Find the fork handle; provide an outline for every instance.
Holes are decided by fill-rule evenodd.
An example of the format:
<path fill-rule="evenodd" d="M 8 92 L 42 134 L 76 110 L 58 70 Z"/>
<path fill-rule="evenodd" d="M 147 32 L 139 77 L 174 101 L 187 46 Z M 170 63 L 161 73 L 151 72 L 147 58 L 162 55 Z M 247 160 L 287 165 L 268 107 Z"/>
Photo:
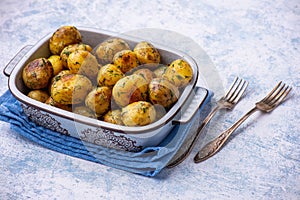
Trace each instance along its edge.
<path fill-rule="evenodd" d="M 223 108 L 219 105 L 217 105 L 208 115 L 203 121 L 201 124 L 197 129 L 197 131 L 191 143 L 187 149 L 186 149 L 184 153 L 179 156 L 176 160 L 172 161 L 171 162 L 171 163 L 167 165 L 168 168 L 172 168 L 176 166 L 185 160 L 188 156 L 195 145 L 195 144 L 199 137 L 201 131 L 212 118 L 218 110 L 222 109 Z"/>
<path fill-rule="evenodd" d="M 216 138 L 211 141 L 207 144 L 196 154 L 194 158 L 194 162 L 197 163 L 201 162 L 207 159 L 217 153 L 225 143 L 233 132 L 251 115 L 258 110 L 256 106 L 249 111 L 234 124 L 228 129 L 222 133 Z"/>

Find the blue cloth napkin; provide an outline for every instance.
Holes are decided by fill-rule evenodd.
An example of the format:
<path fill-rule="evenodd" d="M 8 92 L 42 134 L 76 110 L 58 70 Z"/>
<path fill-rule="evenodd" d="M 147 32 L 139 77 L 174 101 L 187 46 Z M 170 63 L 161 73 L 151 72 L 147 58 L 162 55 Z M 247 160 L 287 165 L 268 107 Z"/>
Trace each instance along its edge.
<path fill-rule="evenodd" d="M 11 124 L 11 129 L 23 136 L 33 141 L 38 144 L 55 151 L 79 158 L 98 163 L 119 169 L 138 174 L 150 177 L 157 175 L 171 160 L 182 145 L 188 134 L 185 134 L 193 127 L 199 124 L 199 118 L 201 111 L 206 103 L 210 102 L 211 96 L 212 96 L 210 92 L 201 107 L 189 123 L 182 125 L 176 125 L 165 139 L 157 147 L 148 147 L 139 152 L 130 152 L 108 148 L 82 141 L 79 139 L 58 133 L 37 125 L 29 120 L 23 111 L 18 101 L 13 96 L 10 91 L 6 91 L 0 98 L 0 120 L 7 122 Z"/>

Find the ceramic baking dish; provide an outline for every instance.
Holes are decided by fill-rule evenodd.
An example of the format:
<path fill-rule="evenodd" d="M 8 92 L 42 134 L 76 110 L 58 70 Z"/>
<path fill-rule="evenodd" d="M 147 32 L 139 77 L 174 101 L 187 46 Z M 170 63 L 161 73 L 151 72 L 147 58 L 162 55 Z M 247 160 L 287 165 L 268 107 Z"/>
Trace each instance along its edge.
<path fill-rule="evenodd" d="M 159 51 L 161 55 L 161 63 L 168 64 L 176 59 L 181 58 L 187 61 L 191 66 L 193 70 L 193 77 L 191 83 L 183 90 L 179 99 L 173 107 L 159 120 L 149 125 L 138 127 L 128 127 L 109 123 L 95 119 L 90 118 L 60 109 L 34 100 L 26 96 L 29 91 L 24 84 L 22 78 L 22 70 L 25 65 L 36 58 L 50 56 L 50 52 L 48 46 L 48 42 L 53 33 L 50 33 L 40 40 L 35 45 L 29 46 L 25 46 L 10 62 L 5 68 L 4 72 L 9 78 L 8 84 L 11 92 L 20 102 L 24 112 L 28 118 L 37 124 L 57 132 L 74 137 L 78 138 L 84 141 L 111 148 L 136 152 L 150 146 L 152 147 L 158 145 L 168 134 L 176 124 L 184 123 L 188 123 L 200 106 L 208 96 L 208 91 L 204 88 L 195 85 L 199 76 L 198 67 L 193 58 L 182 52 L 150 41 Z M 147 38 L 138 38 L 114 33 L 107 31 L 97 29 L 77 27 L 82 36 L 83 43 L 88 44 L 94 48 L 103 41 L 111 37 L 118 37 L 127 41 L 132 49 L 138 41 L 147 40 Z"/>

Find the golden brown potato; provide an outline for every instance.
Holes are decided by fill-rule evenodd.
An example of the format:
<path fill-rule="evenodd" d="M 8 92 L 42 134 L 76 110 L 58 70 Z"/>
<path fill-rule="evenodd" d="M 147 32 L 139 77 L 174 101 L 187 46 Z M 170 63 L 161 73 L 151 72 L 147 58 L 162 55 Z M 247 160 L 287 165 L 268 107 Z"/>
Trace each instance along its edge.
<path fill-rule="evenodd" d="M 64 68 L 67 68 L 68 67 L 67 60 L 69 55 L 76 50 L 85 50 L 89 52 L 93 51 L 92 50 L 92 47 L 86 44 L 80 43 L 78 44 L 72 44 L 67 46 L 61 51 L 60 55 L 62 63 L 62 66 L 63 64 Z"/>
<path fill-rule="evenodd" d="M 124 125 L 129 126 L 142 126 L 147 125 L 155 121 L 156 117 L 156 111 L 154 107 L 151 103 L 144 101 L 139 101 L 130 104 L 123 108 L 122 109 L 121 116 L 122 122 L 123 120 Z"/>
<path fill-rule="evenodd" d="M 73 73 L 69 70 L 64 70 L 60 71 L 57 75 L 58 76 L 62 76 L 66 74 L 71 74 Z"/>
<path fill-rule="evenodd" d="M 117 82 L 113 88 L 112 92 L 113 98 L 117 104 L 121 107 L 123 107 L 131 103 L 138 101 L 145 101 L 147 100 L 148 92 L 148 84 L 146 79 L 144 79 L 141 75 L 135 74 L 131 74 L 133 75 L 126 76 L 121 79 Z"/>
<path fill-rule="evenodd" d="M 49 85 L 48 86 L 48 92 L 51 93 L 51 87 L 53 83 L 55 80 L 59 80 L 60 78 L 60 76 L 62 76 L 66 74 L 73 74 L 69 71 L 71 70 L 63 70 L 59 72 L 56 76 L 52 77 L 52 78 Z"/>
<path fill-rule="evenodd" d="M 125 73 L 138 66 L 139 64 L 139 62 L 136 55 L 133 51 L 129 50 L 123 50 L 116 53 L 113 58 L 113 64 L 120 68 L 123 73 Z"/>
<path fill-rule="evenodd" d="M 104 65 L 107 64 L 112 63 L 114 55 L 118 52 L 122 50 L 130 50 L 130 47 L 128 43 L 122 39 L 118 38 L 111 38 L 101 43 L 97 48 L 95 53 L 100 64 Z"/>
<path fill-rule="evenodd" d="M 139 42 L 134 48 L 134 52 L 135 52 L 138 59 L 140 63 L 140 64 L 155 63 L 160 63 L 160 54 L 158 50 L 150 43 L 145 41 L 141 41 L 143 42 Z"/>
<path fill-rule="evenodd" d="M 49 98 L 49 94 L 46 91 L 42 90 L 33 90 L 29 92 L 27 96 L 31 98 L 41 102 L 43 103 Z"/>
<path fill-rule="evenodd" d="M 186 61 L 181 59 L 178 59 L 174 61 L 169 65 L 164 74 L 163 77 L 167 79 L 178 87 L 183 87 L 187 85 L 192 79 L 193 75 L 193 71 L 190 65 Z"/>
<path fill-rule="evenodd" d="M 49 80 L 52 78 L 53 74 L 53 68 L 51 63 L 48 59 L 44 58 L 39 58 L 32 61 L 25 66 L 22 73 L 22 76 L 24 83 L 28 88 L 33 89 L 42 89 L 46 87 L 47 87 Z"/>
<path fill-rule="evenodd" d="M 55 55 L 60 55 L 61 52 L 64 48 L 65 47 L 71 44 L 81 43 L 82 39 L 80 32 L 79 32 L 76 27 L 72 26 L 62 26 L 54 32 L 51 38 L 50 37 L 49 46 L 50 52 Z"/>
<path fill-rule="evenodd" d="M 98 73 L 98 62 L 95 56 L 90 53 L 90 52 L 83 50 L 76 50 L 70 54 L 68 58 L 68 66 L 69 70 L 73 73 L 76 73 L 84 75 L 92 79 L 96 77 Z"/>
<path fill-rule="evenodd" d="M 122 125 L 123 125 L 123 123 L 121 119 L 121 110 L 117 109 L 115 110 L 111 110 L 106 113 L 103 117 L 103 121 L 115 124 Z"/>
<path fill-rule="evenodd" d="M 145 80 L 146 78 L 146 80 L 149 84 L 150 82 L 155 76 L 155 75 L 150 69 L 144 68 L 140 68 L 142 69 L 139 69 L 133 72 L 135 73 L 132 74 L 136 74 L 141 75 Z"/>
<path fill-rule="evenodd" d="M 66 105 L 67 104 L 78 104 L 84 101 L 87 95 L 92 89 L 92 84 L 90 80 L 86 77 L 82 75 L 76 74 L 67 74 L 60 76 L 56 76 L 56 78 L 51 86 L 51 96 L 54 100 L 55 102 Z"/>
<path fill-rule="evenodd" d="M 68 104 L 66 104 L 66 105 L 55 102 L 53 98 L 51 96 L 45 101 L 45 105 L 46 104 L 59 108 L 64 110 L 69 111 L 71 112 L 72 110 L 72 105 Z"/>
<path fill-rule="evenodd" d="M 170 108 L 178 99 L 179 97 L 179 93 L 178 88 L 169 81 L 165 79 L 161 78 L 156 78 L 152 80 L 149 85 L 149 97 L 150 101 L 154 104 L 159 104 L 166 108 Z"/>
<path fill-rule="evenodd" d="M 104 66 L 99 69 L 97 77 L 97 82 L 98 86 L 106 86 L 110 87 L 114 86 L 117 81 L 123 77 L 124 77 L 124 73 L 116 66 L 112 64 L 108 64 Z"/>
<path fill-rule="evenodd" d="M 102 115 L 107 112 L 110 108 L 111 98 L 111 90 L 110 88 L 106 86 L 101 86 L 103 87 L 98 87 L 93 89 L 86 97 L 85 101 L 85 105 L 93 111 L 98 115 Z"/>
<path fill-rule="evenodd" d="M 74 108 L 73 111 L 74 113 L 82 115 L 88 117 L 92 118 L 96 118 L 96 116 L 94 112 L 92 110 L 85 106 L 78 106 Z"/>
<path fill-rule="evenodd" d="M 61 58 L 59 57 L 61 56 L 56 55 L 52 55 L 47 59 L 51 62 L 53 69 L 53 76 L 57 75 L 60 72 L 64 69 Z"/>

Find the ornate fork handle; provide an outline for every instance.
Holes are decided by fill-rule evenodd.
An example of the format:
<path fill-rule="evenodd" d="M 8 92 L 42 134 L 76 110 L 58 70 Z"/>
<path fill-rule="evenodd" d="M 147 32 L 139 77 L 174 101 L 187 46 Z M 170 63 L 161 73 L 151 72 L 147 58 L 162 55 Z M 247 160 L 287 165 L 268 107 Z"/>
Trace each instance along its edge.
<path fill-rule="evenodd" d="M 193 141 L 190 144 L 184 151 L 181 155 L 170 162 L 167 167 L 170 168 L 174 167 L 181 163 L 190 153 L 199 137 L 201 131 L 205 126 L 208 123 L 218 110 L 223 109 L 232 109 L 237 103 L 246 89 L 248 85 L 248 82 L 244 80 L 237 77 L 236 77 L 229 89 L 226 93 L 222 98 L 218 100 L 216 107 L 212 110 L 197 129 L 196 133 L 191 140 Z M 182 145 L 185 147 L 186 145 L 187 144 Z"/>
<path fill-rule="evenodd" d="M 217 153 L 225 143 L 233 132 L 251 115 L 256 111 L 258 110 L 257 107 L 254 107 L 241 118 L 234 124 L 228 129 L 221 134 L 216 138 L 203 147 L 196 155 L 194 158 L 194 162 L 197 163 L 198 163 L 207 159 Z"/>

